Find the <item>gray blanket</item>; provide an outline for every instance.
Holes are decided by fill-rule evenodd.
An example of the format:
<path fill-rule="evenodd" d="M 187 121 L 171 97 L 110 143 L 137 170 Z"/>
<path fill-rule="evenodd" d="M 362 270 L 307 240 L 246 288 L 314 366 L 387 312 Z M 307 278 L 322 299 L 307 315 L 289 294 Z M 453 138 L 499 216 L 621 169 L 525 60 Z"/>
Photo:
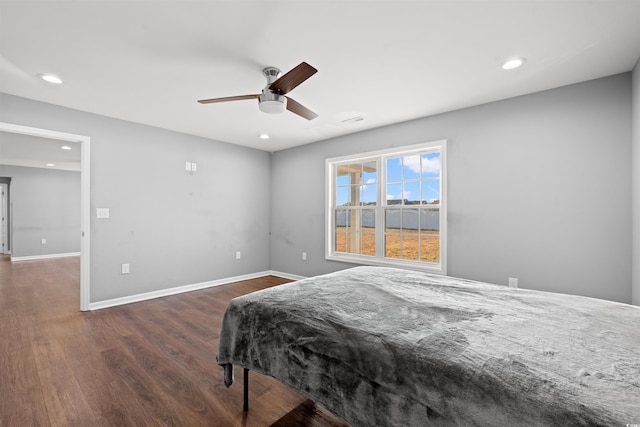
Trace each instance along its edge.
<path fill-rule="evenodd" d="M 232 382 L 232 363 L 273 377 L 320 404 L 355 426 L 578 426 L 589 425 L 616 426 L 640 422 L 640 307 L 583 297 L 517 289 L 442 276 L 380 267 L 360 267 L 303 280 L 235 298 L 228 306 L 221 330 L 218 361 L 225 369 L 227 386 Z"/>

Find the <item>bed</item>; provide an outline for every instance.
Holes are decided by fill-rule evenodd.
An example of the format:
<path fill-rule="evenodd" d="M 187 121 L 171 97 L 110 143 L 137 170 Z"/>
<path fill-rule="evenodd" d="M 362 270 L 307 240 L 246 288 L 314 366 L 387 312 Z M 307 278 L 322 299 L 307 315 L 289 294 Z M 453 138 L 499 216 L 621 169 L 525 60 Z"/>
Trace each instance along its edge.
<path fill-rule="evenodd" d="M 233 299 L 226 310 L 221 331 L 217 361 L 224 368 L 227 387 L 233 382 L 233 365 L 274 377 L 355 426 L 520 426 L 623 426 L 640 422 L 640 307 L 591 298 L 513 288 L 444 276 L 383 267 L 357 267 L 262 290 Z"/>

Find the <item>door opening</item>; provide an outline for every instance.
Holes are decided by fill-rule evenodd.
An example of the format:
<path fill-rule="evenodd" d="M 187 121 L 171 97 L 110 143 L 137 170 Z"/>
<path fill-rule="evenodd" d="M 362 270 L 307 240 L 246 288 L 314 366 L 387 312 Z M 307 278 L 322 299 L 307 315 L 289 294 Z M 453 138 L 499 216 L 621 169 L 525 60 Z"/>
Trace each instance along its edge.
<path fill-rule="evenodd" d="M 80 251 L 80 310 L 85 311 L 90 310 L 90 137 L 37 128 L 30 127 L 0 122 L 0 131 L 9 132 L 53 139 L 79 144 L 81 152 L 81 204 Z"/>
<path fill-rule="evenodd" d="M 8 225 L 9 221 L 9 187 L 7 183 L 0 183 L 0 244 L 1 242 L 0 251 L 1 254 L 10 254 L 9 233 L 9 229 Z"/>

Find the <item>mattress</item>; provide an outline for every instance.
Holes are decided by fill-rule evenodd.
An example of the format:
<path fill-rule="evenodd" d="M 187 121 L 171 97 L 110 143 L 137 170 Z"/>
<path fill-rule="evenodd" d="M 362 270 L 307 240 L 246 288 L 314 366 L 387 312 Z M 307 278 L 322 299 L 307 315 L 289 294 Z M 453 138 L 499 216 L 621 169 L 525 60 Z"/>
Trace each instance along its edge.
<path fill-rule="evenodd" d="M 584 297 L 520 289 L 425 273 L 382 267 L 358 267 L 254 292 L 231 300 L 224 316 L 217 359 L 224 368 L 226 385 L 232 384 L 233 364 L 273 377 L 356 426 L 515 426 L 581 426 L 588 425 L 621 426 L 640 422 L 640 307 Z"/>

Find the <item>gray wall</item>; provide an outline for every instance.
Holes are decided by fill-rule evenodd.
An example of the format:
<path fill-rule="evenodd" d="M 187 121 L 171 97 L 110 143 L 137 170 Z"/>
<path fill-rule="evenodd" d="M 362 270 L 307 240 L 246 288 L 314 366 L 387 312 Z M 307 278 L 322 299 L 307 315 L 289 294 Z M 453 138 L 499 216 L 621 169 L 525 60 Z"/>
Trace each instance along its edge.
<path fill-rule="evenodd" d="M 632 123 L 633 128 L 632 151 L 632 165 L 633 177 L 632 192 L 633 214 L 633 245 L 632 256 L 633 300 L 633 304 L 640 305 L 640 58 L 634 67 L 632 76 L 633 86 L 632 93 L 633 105 L 632 109 L 633 115 Z"/>
<path fill-rule="evenodd" d="M 449 140 L 448 275 L 504 284 L 510 276 L 519 278 L 520 287 L 597 297 L 624 302 L 631 300 L 631 73 L 610 77 L 421 119 L 277 152 L 272 156 L 272 214 L 271 265 L 273 270 L 308 276 L 347 268 L 353 264 L 325 261 L 324 256 L 324 224 L 325 158 L 443 139 Z M 308 252 L 308 261 L 301 261 L 301 251 Z"/>
<path fill-rule="evenodd" d="M 37 256 L 80 252 L 80 173 L 76 172 L 38 168 L 0 165 L 0 176 L 12 178 L 11 185 L 12 239 L 12 257 Z M 46 239 L 46 244 L 41 244 L 42 238 Z"/>
<path fill-rule="evenodd" d="M 84 135 L 91 137 L 91 303 L 115 298 L 269 270 L 269 202 L 270 153 L 187 135 L 7 95 L 0 94 L 1 121 L 22 125 Z M 110 219 L 95 219 L 96 207 L 110 208 Z M 198 172 L 191 174 L 185 171 L 185 161 L 198 163 Z M 125 276 L 120 273 L 122 263 L 130 263 L 131 273 Z M 242 260 L 235 260 L 235 251 L 242 251 Z"/>

